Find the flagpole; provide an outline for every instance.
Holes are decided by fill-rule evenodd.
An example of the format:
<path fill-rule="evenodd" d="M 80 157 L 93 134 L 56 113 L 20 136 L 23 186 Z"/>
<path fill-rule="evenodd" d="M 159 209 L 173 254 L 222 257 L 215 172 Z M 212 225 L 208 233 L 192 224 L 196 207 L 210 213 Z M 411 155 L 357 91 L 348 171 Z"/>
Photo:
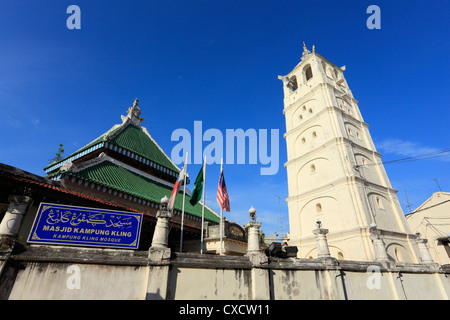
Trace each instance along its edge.
<path fill-rule="evenodd" d="M 184 178 L 184 189 L 183 194 L 182 213 L 181 230 L 180 241 L 180 253 L 182 253 L 183 237 L 184 216 L 185 207 L 185 203 L 186 185 L 187 167 L 188 152 L 186 152 L 186 156 L 184 165 L 186 170 L 185 169 Z"/>
<path fill-rule="evenodd" d="M 202 189 L 203 195 L 202 215 L 201 228 L 201 244 L 200 253 L 203 254 L 203 244 L 204 246 L 203 240 L 204 234 L 203 236 L 204 230 L 204 219 L 205 201 L 205 197 L 206 181 L 205 176 L 206 178 L 206 156 L 204 156 L 203 171 L 203 191 Z"/>
<path fill-rule="evenodd" d="M 221 205 L 220 216 L 220 255 L 223 255 L 223 220 L 223 210 Z M 220 174 L 222 174 L 223 168 L 223 158 L 221 158 L 221 165 Z"/>
<path fill-rule="evenodd" d="M 223 239 L 223 212 L 222 214 L 223 209 L 221 207 L 220 214 L 220 255 L 223 255 L 223 241 L 222 243 Z"/>

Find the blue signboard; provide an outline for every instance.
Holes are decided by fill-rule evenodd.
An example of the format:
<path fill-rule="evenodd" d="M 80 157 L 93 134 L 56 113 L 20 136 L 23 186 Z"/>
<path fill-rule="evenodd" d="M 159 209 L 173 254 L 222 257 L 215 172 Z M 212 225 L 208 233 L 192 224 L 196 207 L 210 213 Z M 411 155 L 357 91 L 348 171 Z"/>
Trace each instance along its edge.
<path fill-rule="evenodd" d="M 137 249 L 139 244 L 139 239 L 143 216 L 139 213 L 128 212 L 100 209 L 45 203 L 41 203 L 38 210 L 37 214 L 28 239 L 29 243 L 52 244 L 58 244 L 80 246 L 89 246 L 133 249 Z"/>

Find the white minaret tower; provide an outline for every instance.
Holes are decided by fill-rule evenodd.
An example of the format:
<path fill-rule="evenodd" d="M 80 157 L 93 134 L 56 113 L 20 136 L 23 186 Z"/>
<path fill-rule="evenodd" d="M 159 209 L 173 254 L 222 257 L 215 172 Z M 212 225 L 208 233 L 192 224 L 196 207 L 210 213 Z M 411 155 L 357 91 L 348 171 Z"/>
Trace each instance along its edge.
<path fill-rule="evenodd" d="M 287 199 L 290 225 L 289 244 L 299 246 L 298 258 L 317 258 L 315 237 L 313 233 L 317 219 L 329 232 L 327 236 L 331 256 L 340 259 L 370 261 L 376 260 L 376 251 L 373 244 L 373 231 L 377 232 L 378 246 L 383 242 L 390 260 L 409 262 L 419 262 L 417 249 L 396 195 L 397 191 L 392 188 L 381 160 L 381 155 L 377 152 L 369 132 L 368 125 L 362 118 L 357 102 L 348 86 L 344 76 L 345 67 L 338 67 L 317 53 L 314 46 L 311 53 L 304 44 L 301 61 L 288 75 L 278 77 L 283 81 L 284 97 L 284 110 L 286 125 L 287 161 L 285 165 L 287 171 L 289 195 Z"/>

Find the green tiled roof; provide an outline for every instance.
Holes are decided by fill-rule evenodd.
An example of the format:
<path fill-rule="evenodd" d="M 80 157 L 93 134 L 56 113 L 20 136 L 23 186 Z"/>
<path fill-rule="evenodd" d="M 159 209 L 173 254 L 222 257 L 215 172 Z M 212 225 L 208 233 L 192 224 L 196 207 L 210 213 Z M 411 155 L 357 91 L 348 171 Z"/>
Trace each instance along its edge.
<path fill-rule="evenodd" d="M 120 126 L 112 130 L 111 129 L 106 132 L 91 142 L 67 156 L 60 160 L 52 163 L 48 165 L 43 169 L 46 170 L 58 164 L 58 163 L 62 163 L 74 156 L 81 153 L 86 150 L 104 141 L 104 136 L 107 134 L 114 134 L 120 127 Z"/>
<path fill-rule="evenodd" d="M 62 163 L 68 160 L 72 161 L 74 159 L 84 156 L 83 153 L 88 153 L 90 152 L 89 148 L 93 147 L 103 142 L 108 141 L 110 144 L 132 152 L 151 161 L 169 169 L 178 174 L 179 169 L 170 161 L 168 157 L 148 135 L 143 130 L 143 129 L 132 124 L 128 123 L 125 127 L 119 126 L 103 134 L 93 141 L 64 158 L 45 167 L 44 169 L 48 173 L 60 167 Z"/>
<path fill-rule="evenodd" d="M 65 172 L 65 175 L 72 176 L 100 185 L 126 193 L 143 199 L 157 203 L 165 196 L 169 197 L 172 190 L 169 186 L 164 185 L 126 169 L 109 161 L 103 161 L 77 172 Z M 185 212 L 201 218 L 202 214 L 202 206 L 199 204 L 192 206 L 189 201 L 190 197 L 186 193 Z M 214 222 L 219 223 L 220 218 L 205 207 L 205 219 Z M 174 208 L 180 211 L 182 210 L 182 201 L 183 197 L 181 193 L 177 197 Z"/>
<path fill-rule="evenodd" d="M 179 173 L 179 171 L 166 156 L 149 136 L 140 128 L 134 125 L 129 124 L 118 134 L 109 142 L 118 146 L 131 151 L 135 153 L 174 171 Z"/>

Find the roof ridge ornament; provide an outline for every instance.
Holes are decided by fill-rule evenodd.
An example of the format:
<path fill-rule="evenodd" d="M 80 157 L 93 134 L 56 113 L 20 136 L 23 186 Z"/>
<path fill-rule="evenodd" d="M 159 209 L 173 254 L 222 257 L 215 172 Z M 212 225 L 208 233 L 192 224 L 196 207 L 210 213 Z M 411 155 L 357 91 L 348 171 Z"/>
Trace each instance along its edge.
<path fill-rule="evenodd" d="M 303 42 L 303 51 L 301 59 L 302 62 L 310 53 L 311 55 L 311 53 L 308 49 L 304 41 Z M 313 50 L 315 53 L 315 46 L 313 46 Z"/>
<path fill-rule="evenodd" d="M 63 163 L 60 170 L 61 173 L 72 172 L 70 173 L 75 173 L 99 163 L 109 159 L 109 157 L 103 152 L 96 157 L 92 159 L 82 162 L 78 163 L 74 163 L 70 161 L 66 162 Z"/>
<path fill-rule="evenodd" d="M 129 119 L 130 122 L 135 125 L 139 127 L 143 120 L 144 122 L 145 117 L 139 117 L 141 114 L 140 108 L 138 106 L 139 100 L 136 98 L 134 101 L 133 106 L 129 107 L 127 111 L 127 115 L 125 116 L 121 115 L 122 122 L 123 124 Z"/>

